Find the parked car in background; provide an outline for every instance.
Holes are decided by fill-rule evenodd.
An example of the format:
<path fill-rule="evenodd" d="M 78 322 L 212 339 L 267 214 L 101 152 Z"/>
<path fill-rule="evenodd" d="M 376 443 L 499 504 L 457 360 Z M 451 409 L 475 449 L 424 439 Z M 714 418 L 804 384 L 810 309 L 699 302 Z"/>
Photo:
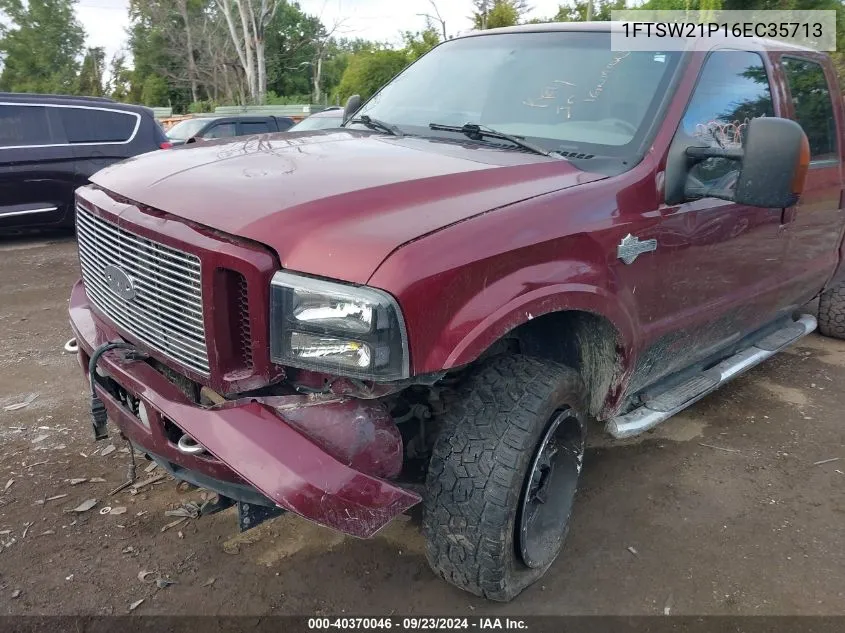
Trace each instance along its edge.
<path fill-rule="evenodd" d="M 289 117 L 267 116 L 226 116 L 224 117 L 203 117 L 187 119 L 176 124 L 167 131 L 168 138 L 173 145 L 179 145 L 200 140 L 205 140 L 286 131 L 294 125 L 295 121 Z"/>
<path fill-rule="evenodd" d="M 105 98 L 13 93 L 0 93 L 0 233 L 19 232 L 24 229 L 72 227 L 74 222 L 73 194 L 75 189 L 87 183 L 89 176 L 107 166 L 129 157 L 171 146 L 149 108 L 118 103 Z"/>
<path fill-rule="evenodd" d="M 313 114 L 290 128 L 290 132 L 310 131 L 323 129 L 338 128 L 342 126 L 344 112 L 342 108 L 337 107 L 333 107 L 326 110 Z"/>

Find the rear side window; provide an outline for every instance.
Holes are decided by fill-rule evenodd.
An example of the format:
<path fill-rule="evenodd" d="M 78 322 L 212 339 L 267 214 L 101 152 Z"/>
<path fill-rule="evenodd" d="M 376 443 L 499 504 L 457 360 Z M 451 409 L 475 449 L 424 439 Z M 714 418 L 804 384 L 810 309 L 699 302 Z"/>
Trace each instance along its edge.
<path fill-rule="evenodd" d="M 808 60 L 793 58 L 783 58 L 783 64 L 795 112 L 795 120 L 801 125 L 809 140 L 812 160 L 828 160 L 837 158 L 837 149 L 836 126 L 829 87 L 822 66 Z"/>
<path fill-rule="evenodd" d="M 119 143 L 128 141 L 132 136 L 137 123 L 137 117 L 133 115 L 114 111 L 92 109 L 74 108 L 59 108 L 64 126 L 68 142 L 72 144 L 85 143 L 103 143 L 110 142 Z"/>
<path fill-rule="evenodd" d="M 209 139 L 224 138 L 236 136 L 236 128 L 235 123 L 222 123 L 214 126 L 203 135 L 203 137 Z"/>
<path fill-rule="evenodd" d="M 735 148 L 741 147 L 745 130 L 749 121 L 754 118 L 775 116 L 769 81 L 762 58 L 756 53 L 744 51 L 724 50 L 713 52 L 708 56 L 682 121 L 683 131 L 700 142 L 714 147 Z M 705 185 L 728 189 L 732 187 L 738 174 L 738 162 L 720 158 L 710 158 L 694 166 L 690 174 Z"/>
<path fill-rule="evenodd" d="M 59 142 L 51 128 L 50 119 L 46 107 L 40 106 L 0 105 L 0 147 L 28 146 L 37 145 L 48 145 Z"/>
<path fill-rule="evenodd" d="M 242 122 L 241 125 L 242 135 L 262 134 L 267 133 L 270 131 L 269 125 L 265 122 Z"/>

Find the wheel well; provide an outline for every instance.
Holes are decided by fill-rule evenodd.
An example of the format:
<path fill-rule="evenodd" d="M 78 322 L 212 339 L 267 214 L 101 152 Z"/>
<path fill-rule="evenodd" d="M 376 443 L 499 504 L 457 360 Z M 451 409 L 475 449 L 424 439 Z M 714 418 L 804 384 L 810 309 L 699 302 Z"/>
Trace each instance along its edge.
<path fill-rule="evenodd" d="M 620 373 L 620 338 L 617 330 L 606 318 L 592 313 L 580 311 L 562 311 L 539 316 L 517 327 L 492 346 L 490 350 L 512 349 L 516 345 L 520 353 L 556 361 L 578 371 L 588 390 L 590 414 L 596 416 L 601 410 L 609 392 Z"/>

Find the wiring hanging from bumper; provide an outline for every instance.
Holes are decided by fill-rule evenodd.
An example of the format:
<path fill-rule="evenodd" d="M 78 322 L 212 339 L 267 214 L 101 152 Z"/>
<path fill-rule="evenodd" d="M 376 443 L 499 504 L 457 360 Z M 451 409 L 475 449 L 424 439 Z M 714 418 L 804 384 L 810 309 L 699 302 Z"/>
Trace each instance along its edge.
<path fill-rule="evenodd" d="M 91 355 L 88 367 L 88 376 L 91 389 L 91 394 L 90 411 L 92 419 L 92 428 L 94 435 L 95 441 L 103 440 L 108 438 L 107 423 L 107 414 L 106 409 L 102 401 L 97 395 L 95 385 L 97 364 L 103 354 L 109 351 L 117 349 L 123 349 L 138 353 L 137 348 L 133 345 L 123 342 L 110 342 L 102 345 L 95 350 Z"/>

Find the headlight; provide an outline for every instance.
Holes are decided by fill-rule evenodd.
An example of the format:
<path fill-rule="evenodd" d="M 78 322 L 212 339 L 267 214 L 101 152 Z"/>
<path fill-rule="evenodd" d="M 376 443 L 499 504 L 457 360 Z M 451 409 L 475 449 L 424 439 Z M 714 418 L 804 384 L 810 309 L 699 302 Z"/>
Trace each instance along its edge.
<path fill-rule="evenodd" d="M 394 298 L 384 291 L 322 280 L 281 271 L 275 274 L 271 283 L 271 358 L 275 363 L 354 377 L 384 380 L 395 380 L 409 377 L 409 364 L 406 334 L 402 315 Z"/>

